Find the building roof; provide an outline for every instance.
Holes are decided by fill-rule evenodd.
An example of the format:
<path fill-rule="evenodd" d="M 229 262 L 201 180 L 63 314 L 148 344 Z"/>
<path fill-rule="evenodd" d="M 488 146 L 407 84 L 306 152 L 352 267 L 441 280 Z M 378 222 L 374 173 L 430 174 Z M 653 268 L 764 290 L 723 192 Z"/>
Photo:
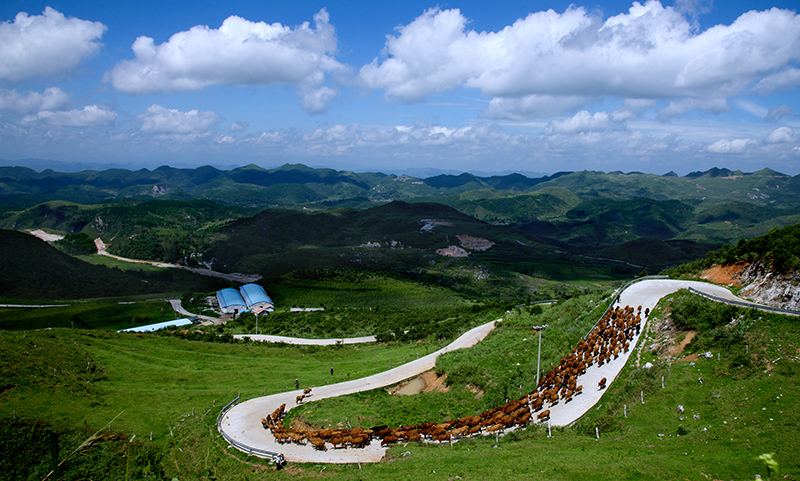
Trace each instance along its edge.
<path fill-rule="evenodd" d="M 194 324 L 192 320 L 187 318 L 183 318 L 185 319 L 180 319 L 153 324 L 146 325 L 117 331 L 118 332 L 149 332 L 154 331 L 168 327 L 177 327 Z"/>
<path fill-rule="evenodd" d="M 260 285 L 256 284 L 247 284 L 240 287 L 240 291 L 245 302 L 248 308 L 252 308 L 253 306 L 266 307 L 272 307 L 273 303 L 271 299 Z"/>
<path fill-rule="evenodd" d="M 220 308 L 225 309 L 242 306 L 242 308 L 247 307 L 243 298 L 239 291 L 235 289 L 231 288 L 228 288 L 217 291 L 217 298 L 220 305 Z"/>

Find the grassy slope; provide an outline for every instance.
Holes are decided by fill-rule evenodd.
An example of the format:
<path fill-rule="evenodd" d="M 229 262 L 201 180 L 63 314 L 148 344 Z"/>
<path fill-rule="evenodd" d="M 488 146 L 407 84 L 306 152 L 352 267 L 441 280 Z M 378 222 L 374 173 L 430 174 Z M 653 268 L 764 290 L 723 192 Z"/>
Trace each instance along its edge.
<path fill-rule="evenodd" d="M 10 308 L 0 309 L 0 329 L 16 330 L 23 329 L 38 329 L 58 327 L 65 328 L 115 330 L 124 329 L 136 326 L 166 321 L 175 319 L 175 315 L 170 305 L 163 301 L 147 301 L 130 304 L 121 304 L 114 302 L 88 302 L 74 303 L 66 307 L 50 308 Z"/>
<path fill-rule="evenodd" d="M 800 479 L 799 416 L 793 408 L 800 400 L 795 347 L 800 341 L 792 319 L 766 316 L 749 330 L 746 344 L 763 359 L 785 358 L 766 373 L 760 364 L 745 372 L 730 367 L 738 352 L 721 351 L 721 360 L 702 360 L 692 367 L 686 362 L 648 370 L 628 366 L 597 407 L 576 429 L 558 429 L 550 439 L 537 427 L 497 440 L 491 438 L 463 441 L 451 447 L 404 445 L 393 448 L 383 464 L 355 466 L 325 466 L 324 477 L 335 479 L 439 479 L 459 476 L 463 479 L 691 479 L 746 479 L 767 472 L 754 457 L 765 452 L 775 452 L 786 479 Z M 124 408 L 126 413 L 114 424 L 114 430 L 146 437 L 152 430 L 166 478 L 186 479 L 305 479 L 320 475 L 321 465 L 291 465 L 280 471 L 271 470 L 266 462 L 229 451 L 213 429 L 215 408 L 241 391 L 243 399 L 291 388 L 293 379 L 298 376 L 303 384 L 320 384 L 330 379 L 327 369 L 334 364 L 338 376 L 358 377 L 393 366 L 422 349 L 420 345 L 368 346 L 317 349 L 200 343 L 171 338 L 126 336 L 58 330 L 21 333 L 3 332 L 0 342 L 4 382 L 0 415 L 7 421 L 15 410 L 17 417 L 43 419 L 66 428 L 82 425 L 101 426 Z M 679 404 L 686 406 L 686 420 L 680 421 L 674 408 Z M 602 425 L 600 441 L 594 439 L 594 425 Z M 510 329 L 496 337 L 522 335 Z M 620 412 L 620 404 L 627 404 L 627 419 Z M 660 388 L 660 374 L 666 374 L 665 389 Z M 639 390 L 645 391 L 645 404 L 639 403 Z M 678 425 L 682 425 L 686 435 L 678 436 Z M 642 362 L 654 359 L 645 351 Z"/>
<path fill-rule="evenodd" d="M 16 410 L 16 417 L 44 419 L 67 428 L 77 428 L 85 420 L 92 426 L 100 426 L 124 409 L 127 413 L 115 423 L 115 430 L 126 431 L 132 429 L 140 436 L 152 430 L 159 439 L 169 434 L 169 428 L 194 407 L 203 410 L 210 408 L 213 401 L 226 402 L 241 393 L 243 399 L 294 388 L 294 379 L 299 378 L 304 385 L 318 385 L 365 376 L 394 366 L 420 349 L 438 347 L 399 345 L 388 348 L 384 345 L 318 348 L 286 347 L 255 343 L 225 344 L 200 342 L 150 335 L 140 338 L 133 334 L 53 330 L 49 331 L 3 332 L 0 340 L 4 389 L 0 406 L 0 416 L 8 420 Z M 335 366 L 336 376 L 332 377 L 327 370 Z"/>
<path fill-rule="evenodd" d="M 598 405 L 573 428 L 553 429 L 553 438 L 547 438 L 546 430 L 535 426 L 497 440 L 493 437 L 461 441 L 452 446 L 403 444 L 390 450 L 385 462 L 374 465 L 346 466 L 291 465 L 286 470 L 248 473 L 236 471 L 237 462 L 223 455 L 213 459 L 214 469 L 234 479 L 299 479 L 323 476 L 330 479 L 463 479 L 556 479 L 560 480 L 675 479 L 703 480 L 712 479 L 752 479 L 756 473 L 766 478 L 767 470 L 756 457 L 763 453 L 774 453 L 780 464 L 782 479 L 800 479 L 800 414 L 793 408 L 800 400 L 797 364 L 795 347 L 799 341 L 794 319 L 776 316 L 763 318 L 751 327 L 746 340 L 751 349 L 757 350 L 760 359 L 785 358 L 767 371 L 759 363 L 745 372 L 731 364 L 740 353 L 734 350 L 721 352 L 720 359 L 700 360 L 693 366 L 686 362 L 674 363 L 669 369 L 662 364 L 650 369 L 638 368 L 631 362 Z M 189 456 L 174 456 L 179 469 L 198 469 L 201 453 L 223 444 L 210 440 L 199 444 Z M 208 429 L 209 420 L 197 420 L 196 424 L 183 426 L 182 436 L 191 439 Z M 375 411 L 376 394 L 365 393 L 361 396 L 365 412 Z M 676 408 L 679 403 L 685 407 L 684 420 L 680 420 Z M 642 355 L 642 363 L 657 360 L 646 351 Z M 407 418 L 414 413 L 414 407 L 403 402 Z M 429 394 L 419 399 L 432 402 L 436 395 Z M 600 426 L 600 440 L 595 439 L 594 426 Z M 332 423 L 342 422 L 344 417 L 334 417 Z M 350 411 L 351 423 L 359 415 Z M 665 377 L 665 388 L 661 388 L 661 375 Z M 640 391 L 644 392 L 644 405 L 640 401 Z M 389 414 L 398 410 L 389 406 Z"/>
<path fill-rule="evenodd" d="M 45 242 L 25 233 L 0 229 L 0 262 L 4 267 L 4 274 L 0 279 L 0 291 L 5 298 L 18 299 L 62 299 L 115 298 L 140 295 L 161 296 L 166 292 L 200 291 L 206 292 L 225 287 L 229 284 L 221 279 L 197 275 L 177 269 L 126 271 L 87 263 L 61 252 Z"/>

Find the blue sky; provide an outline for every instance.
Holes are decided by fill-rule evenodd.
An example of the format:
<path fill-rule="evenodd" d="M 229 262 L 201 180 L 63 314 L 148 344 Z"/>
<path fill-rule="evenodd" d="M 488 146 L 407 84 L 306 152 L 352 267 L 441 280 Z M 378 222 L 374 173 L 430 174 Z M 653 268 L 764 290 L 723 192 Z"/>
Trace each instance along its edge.
<path fill-rule="evenodd" d="M 102 166 L 148 167 L 212 165 L 226 167 L 254 163 L 269 168 L 289 162 L 354 171 L 419 172 L 422 168 L 449 171 L 550 173 L 566 170 L 634 171 L 684 174 L 717 166 L 750 172 L 767 167 L 792 175 L 800 174 L 800 19 L 792 2 L 677 0 L 673 2 L 442 2 L 237 2 L 125 2 L 5 0 L 0 9 L 0 160 L 25 166 L 24 159 L 35 158 Z"/>

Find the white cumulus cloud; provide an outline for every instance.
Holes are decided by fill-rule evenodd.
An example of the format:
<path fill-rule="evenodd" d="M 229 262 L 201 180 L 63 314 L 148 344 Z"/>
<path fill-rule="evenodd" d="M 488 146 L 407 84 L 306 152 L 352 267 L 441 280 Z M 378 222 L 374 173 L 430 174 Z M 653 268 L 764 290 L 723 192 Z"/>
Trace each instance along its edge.
<path fill-rule="evenodd" d="M 797 141 L 791 128 L 785 126 L 776 129 L 770 133 L 764 138 L 764 142 L 768 144 L 789 143 Z"/>
<path fill-rule="evenodd" d="M 431 9 L 387 38 L 383 56 L 362 67 L 357 78 L 367 87 L 384 90 L 388 97 L 415 103 L 435 93 L 462 87 L 479 89 L 484 95 L 504 99 L 487 109 L 486 115 L 511 117 L 529 112 L 536 117 L 537 109 L 525 109 L 524 104 L 500 109 L 507 99 L 523 99 L 527 96 L 549 96 L 563 99 L 568 104 L 580 97 L 591 99 L 606 97 L 649 99 L 680 98 L 717 99 L 737 94 L 765 77 L 784 70 L 800 59 L 800 17 L 792 11 L 776 9 L 746 12 L 729 25 L 719 25 L 697 33 L 684 14 L 655 0 L 644 3 L 634 2 L 628 12 L 603 20 L 581 7 L 571 7 L 561 14 L 551 10 L 533 13 L 496 32 L 479 32 L 468 29 L 468 21 L 458 9 L 443 10 Z"/>
<path fill-rule="evenodd" d="M 530 118 L 542 118 L 562 115 L 577 110 L 589 102 L 589 98 L 581 96 L 528 95 L 521 98 L 497 97 L 491 100 L 488 107 L 480 114 L 486 118 L 519 120 Z"/>
<path fill-rule="evenodd" d="M 277 23 L 252 22 L 237 16 L 228 17 L 217 30 L 201 25 L 175 34 L 166 42 L 156 46 L 153 39 L 145 36 L 137 38 L 132 47 L 135 58 L 118 63 L 105 77 L 116 89 L 129 94 L 148 94 L 160 92 L 180 92 L 200 90 L 211 85 L 256 85 L 287 84 L 296 85 L 301 89 L 302 105 L 311 112 L 321 112 L 333 95 L 332 89 L 324 86 L 326 74 L 343 72 L 346 68 L 336 60 L 337 40 L 334 27 L 329 23 L 329 14 L 323 9 L 314 16 L 315 28 L 311 27 L 308 22 L 294 28 Z"/>
<path fill-rule="evenodd" d="M 0 89 L 0 110 L 9 110 L 24 114 L 44 110 L 52 111 L 57 110 L 64 110 L 68 106 L 69 98 L 67 94 L 57 87 L 51 87 L 46 89 L 43 93 L 35 92 L 30 92 L 26 95 L 21 94 L 15 90 Z"/>
<path fill-rule="evenodd" d="M 545 128 L 543 132 L 546 135 L 565 134 L 569 135 L 572 134 L 596 132 L 602 132 L 614 128 L 615 124 L 606 112 L 597 112 L 594 114 L 584 110 L 570 118 L 562 120 L 552 120 Z"/>
<path fill-rule="evenodd" d="M 142 122 L 141 131 L 152 134 L 161 134 L 196 135 L 208 133 L 222 120 L 216 112 L 192 110 L 184 112 L 174 109 L 168 109 L 158 104 L 154 104 L 135 118 Z"/>
<path fill-rule="evenodd" d="M 0 22 L 0 79 L 18 81 L 37 76 L 53 75 L 67 71 L 79 64 L 82 60 L 95 54 L 101 46 L 99 40 L 107 28 L 101 23 L 67 17 L 48 6 L 40 16 L 30 16 L 24 12 L 18 13 L 12 22 Z"/>
<path fill-rule="evenodd" d="M 65 111 L 39 111 L 36 115 L 27 115 L 18 122 L 22 125 L 27 126 L 42 124 L 57 126 L 76 127 L 88 127 L 113 125 L 118 115 L 112 110 L 96 105 L 89 105 L 80 110 L 76 109 Z"/>
<path fill-rule="evenodd" d="M 745 151 L 749 147 L 759 143 L 753 139 L 735 139 L 733 140 L 723 139 L 709 145 L 706 149 L 708 152 L 720 154 L 741 153 Z"/>

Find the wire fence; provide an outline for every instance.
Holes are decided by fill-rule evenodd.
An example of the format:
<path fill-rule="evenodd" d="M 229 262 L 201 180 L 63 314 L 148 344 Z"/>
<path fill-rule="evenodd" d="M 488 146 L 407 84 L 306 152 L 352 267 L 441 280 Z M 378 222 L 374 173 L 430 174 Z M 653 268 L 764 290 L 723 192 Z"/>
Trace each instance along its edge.
<path fill-rule="evenodd" d="M 732 300 L 721 298 L 689 287 L 689 291 L 715 301 L 737 306 L 770 312 L 789 315 L 800 316 L 800 312 L 796 311 L 751 303 Z"/>
<path fill-rule="evenodd" d="M 240 451 L 263 458 L 269 459 L 279 465 L 285 462 L 284 456 L 283 454 L 252 447 L 236 440 L 227 435 L 221 427 L 221 421 L 227 411 L 237 404 L 241 396 L 237 394 L 237 397 L 223 407 L 216 419 L 216 423 L 218 431 L 228 443 L 240 450 Z"/>

